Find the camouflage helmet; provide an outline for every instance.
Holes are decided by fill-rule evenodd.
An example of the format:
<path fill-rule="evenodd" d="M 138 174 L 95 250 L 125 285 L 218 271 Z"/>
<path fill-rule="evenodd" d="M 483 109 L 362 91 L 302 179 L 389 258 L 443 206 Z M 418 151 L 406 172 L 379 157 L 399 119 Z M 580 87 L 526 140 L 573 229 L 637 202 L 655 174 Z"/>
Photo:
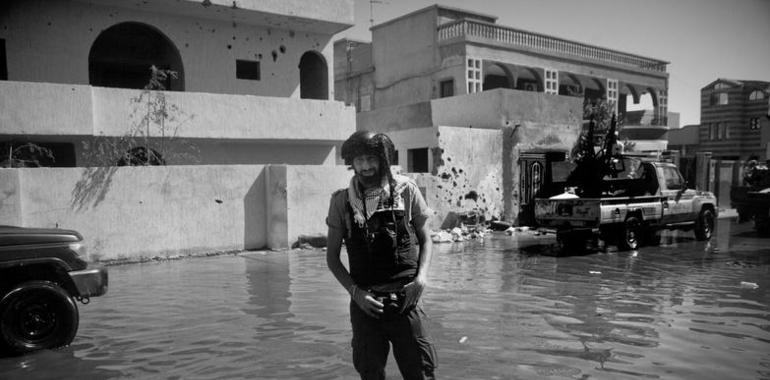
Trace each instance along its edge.
<path fill-rule="evenodd" d="M 381 165 L 384 169 L 388 169 L 395 157 L 395 146 L 389 137 L 382 133 L 376 133 L 369 131 L 362 130 L 354 133 L 344 142 L 341 148 L 341 155 L 346 165 L 352 165 L 355 157 L 363 155 L 372 155 L 376 156 L 380 159 Z"/>

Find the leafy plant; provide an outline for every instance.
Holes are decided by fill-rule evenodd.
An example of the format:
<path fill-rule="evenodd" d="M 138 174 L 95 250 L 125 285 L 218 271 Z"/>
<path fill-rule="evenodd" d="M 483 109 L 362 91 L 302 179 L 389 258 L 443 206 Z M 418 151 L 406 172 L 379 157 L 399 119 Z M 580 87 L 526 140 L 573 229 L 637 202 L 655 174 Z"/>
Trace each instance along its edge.
<path fill-rule="evenodd" d="M 23 167 L 36 167 L 47 166 L 55 162 L 55 159 L 52 150 L 30 142 L 19 144 L 9 142 L 4 145 L 3 153 L 3 158 L 0 162 L 0 167 L 8 168 Z"/>
<path fill-rule="evenodd" d="M 180 128 L 195 116 L 187 114 L 176 105 L 168 101 L 164 84 L 178 76 L 174 70 L 160 69 L 153 65 L 150 69 L 150 79 L 138 96 L 131 99 L 134 110 L 131 116 L 138 120 L 125 134 L 117 137 L 100 135 L 83 143 L 83 147 L 91 163 L 96 166 L 133 166 L 166 165 L 167 160 L 182 162 L 197 163 L 199 154 L 197 146 L 177 136 Z"/>

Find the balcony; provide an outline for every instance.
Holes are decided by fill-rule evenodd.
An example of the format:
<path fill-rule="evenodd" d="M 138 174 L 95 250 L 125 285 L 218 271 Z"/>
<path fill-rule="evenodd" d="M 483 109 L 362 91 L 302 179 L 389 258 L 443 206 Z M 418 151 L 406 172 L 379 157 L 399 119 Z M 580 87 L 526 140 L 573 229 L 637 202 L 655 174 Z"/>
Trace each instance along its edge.
<path fill-rule="evenodd" d="M 335 142 L 345 140 L 355 129 L 355 110 L 337 101 L 312 100 L 289 98 L 185 92 L 144 92 L 140 90 L 106 88 L 90 86 L 28 82 L 0 81 L 0 135 L 49 136 L 122 136 L 142 123 L 148 109 L 161 99 L 165 100 L 167 114 L 163 120 L 166 130 L 174 132 L 178 137 L 210 139 Z"/>
<path fill-rule="evenodd" d="M 471 20 L 459 20 L 438 26 L 438 43 L 450 43 L 458 40 L 483 42 L 557 56 L 610 65 L 648 73 L 665 73 L 668 62 L 581 43 L 495 24 Z"/>

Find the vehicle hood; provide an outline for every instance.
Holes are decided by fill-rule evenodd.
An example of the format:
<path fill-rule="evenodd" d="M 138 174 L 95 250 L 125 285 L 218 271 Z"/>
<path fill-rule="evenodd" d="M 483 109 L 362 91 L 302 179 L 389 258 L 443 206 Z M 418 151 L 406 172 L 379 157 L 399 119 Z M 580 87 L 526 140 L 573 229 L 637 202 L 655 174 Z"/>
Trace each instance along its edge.
<path fill-rule="evenodd" d="M 65 244 L 78 242 L 82 240 L 82 236 L 78 232 L 73 230 L 46 228 L 34 228 L 0 225 L 0 247 L 11 246 L 39 244 L 64 243 Z"/>

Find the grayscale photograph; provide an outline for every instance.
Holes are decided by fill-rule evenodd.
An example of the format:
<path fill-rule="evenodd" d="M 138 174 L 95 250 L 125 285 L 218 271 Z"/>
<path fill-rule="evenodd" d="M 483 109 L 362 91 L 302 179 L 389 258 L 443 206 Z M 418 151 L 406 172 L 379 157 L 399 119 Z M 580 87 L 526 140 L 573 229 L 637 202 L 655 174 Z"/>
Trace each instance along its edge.
<path fill-rule="evenodd" d="M 437 379 L 770 380 L 770 0 L 0 0 L 0 380 Z"/>

